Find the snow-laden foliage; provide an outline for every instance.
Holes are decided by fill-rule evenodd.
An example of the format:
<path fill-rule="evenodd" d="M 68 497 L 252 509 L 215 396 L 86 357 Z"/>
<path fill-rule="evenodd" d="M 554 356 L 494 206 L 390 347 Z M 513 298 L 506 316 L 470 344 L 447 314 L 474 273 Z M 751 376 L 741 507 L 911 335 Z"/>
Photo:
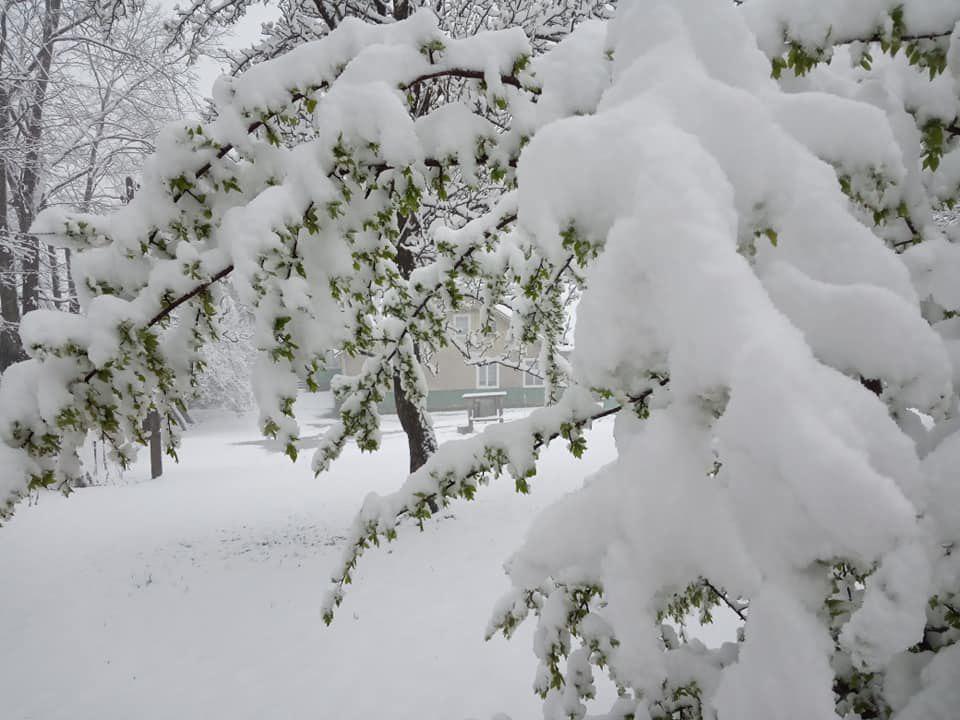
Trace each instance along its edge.
<path fill-rule="evenodd" d="M 282 0 L 275 4 L 275 17 L 261 26 L 260 38 L 249 48 L 223 51 L 232 75 L 242 72 L 251 66 L 286 53 L 304 43 L 320 39 L 334 30 L 347 18 L 356 18 L 377 24 L 403 20 L 422 8 L 437 14 L 440 28 L 453 37 L 466 37 L 482 31 L 522 28 L 537 52 L 554 44 L 567 35 L 573 26 L 585 19 L 609 17 L 614 3 L 603 0 Z M 172 41 L 194 55 L 203 53 L 204 43 L 236 24 L 255 3 L 251 0 L 190 0 L 176 6 L 168 27 Z"/>
<path fill-rule="evenodd" d="M 378 27 L 347 19 L 325 38 L 217 84 L 217 120 L 168 133 L 133 203 L 112 217 L 44 215 L 36 225 L 79 252 L 83 317 L 42 311 L 26 317 L 21 334 L 33 359 L 9 369 L 0 387 L 0 430 L 9 506 L 31 487 L 61 485 L 79 471 L 74 450 L 92 430 L 129 458 L 148 407 L 160 409 L 176 443 L 174 407 L 189 397 L 201 346 L 216 335 L 211 286 L 229 276 L 256 317 L 256 392 L 263 430 L 298 455 L 293 402 L 299 380 L 310 386 L 328 348 L 366 356 L 360 375 L 335 379 L 341 417 L 315 452 L 314 469 L 323 471 L 351 438 L 365 451 L 379 446 L 377 405 L 398 372 L 409 396 L 421 403 L 426 389 L 415 343 L 428 348 L 446 343 L 446 318 L 470 284 L 485 303 L 512 306 L 510 340 L 518 346 L 540 341 L 550 404 L 525 418 L 443 446 L 395 495 L 367 498 L 324 607 L 330 621 L 363 551 L 395 536 L 402 518 L 427 519 L 431 502 L 443 505 L 506 473 L 526 493 L 542 446 L 563 437 L 575 457 L 587 451 L 582 431 L 595 418 L 616 413 L 617 460 L 539 518 L 506 569 L 515 588 L 496 610 L 488 631 L 508 634 L 532 612 L 535 618 L 536 689 L 550 718 L 584 717 L 601 667 L 621 690 L 608 718 L 895 718 L 952 719 L 960 700 L 960 563 L 960 439 L 956 388 L 960 375 L 960 237 L 934 217 L 956 200 L 960 186 L 960 5 L 935 0 L 785 1 L 652 0 L 625 5 L 610 23 L 587 22 L 545 55 L 534 57 L 522 30 L 505 30 L 454 40 L 441 33 L 429 12 Z M 486 187 L 488 209 L 464 225 L 430 227 L 439 257 L 404 280 L 397 271 L 397 238 L 415 210 L 472 184 Z M 674 630 L 694 608 L 705 618 L 722 605 L 743 619 L 742 638 L 712 650 Z M 414 120 L 411 89 L 449 77 L 478 83 L 477 105 L 452 103 Z M 563 323 L 562 284 L 583 285 L 570 363 L 555 352 Z"/>

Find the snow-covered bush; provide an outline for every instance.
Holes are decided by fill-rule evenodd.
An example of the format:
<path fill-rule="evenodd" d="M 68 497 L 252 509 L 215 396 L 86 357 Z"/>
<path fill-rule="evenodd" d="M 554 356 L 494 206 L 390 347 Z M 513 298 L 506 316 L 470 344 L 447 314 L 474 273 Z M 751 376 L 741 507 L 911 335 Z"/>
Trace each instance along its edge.
<path fill-rule="evenodd" d="M 363 551 L 394 537 L 403 518 L 427 519 L 431 502 L 447 504 L 506 474 L 526 493 L 542 446 L 561 437 L 576 457 L 587 450 L 582 430 L 595 418 L 616 413 L 617 459 L 538 519 L 507 569 L 515 590 L 496 608 L 489 631 L 508 634 L 532 612 L 536 617 L 536 681 L 548 717 L 583 717 L 600 667 L 622 691 L 609 718 L 879 718 L 948 720 L 960 705 L 960 438 L 956 392 L 960 375 L 960 236 L 934 222 L 934 213 L 956 201 L 960 187 L 960 5 L 936 0 L 745 0 L 651 0 L 623 5 L 614 21 L 585 23 L 549 53 L 533 58 L 523 32 L 507 30 L 454 39 L 441 34 L 429 12 L 381 27 L 345 20 L 334 33 L 216 86 L 217 120 L 168 133 L 133 203 L 112 217 L 44 215 L 36 226 L 77 251 L 84 316 L 34 312 L 23 321 L 23 340 L 33 359 L 9 369 L 0 388 L 5 493 L 10 505 L 30 487 L 59 485 L 78 472 L 74 449 L 92 429 L 128 458 L 147 407 L 157 407 L 175 432 L 172 409 L 189 394 L 201 346 L 215 335 L 210 286 L 229 277 L 256 317 L 256 393 L 263 430 L 298 456 L 293 401 L 298 380 L 312 385 L 327 348 L 367 356 L 360 374 L 335 380 L 341 416 L 313 457 L 319 473 L 352 438 L 365 451 L 379 446 L 377 405 L 398 370 L 410 396 L 422 403 L 425 385 L 414 342 L 429 348 L 446 342 L 446 314 L 461 303 L 463 282 L 480 283 L 486 308 L 502 301 L 514 308 L 510 338 L 518 345 L 541 341 L 550 405 L 520 420 L 444 446 L 391 497 L 369 497 L 360 513 L 324 611 L 330 621 Z M 489 189 L 489 210 L 459 228 L 434 226 L 438 258 L 405 280 L 396 272 L 396 237 L 419 204 L 481 182 Z M 712 650 L 673 631 L 693 607 L 706 617 L 721 604 L 744 619 L 742 639 Z M 454 102 L 413 120 L 411 89 L 452 77 L 479 84 L 477 106 Z M 555 352 L 563 320 L 561 284 L 583 285 L 570 363 Z"/>

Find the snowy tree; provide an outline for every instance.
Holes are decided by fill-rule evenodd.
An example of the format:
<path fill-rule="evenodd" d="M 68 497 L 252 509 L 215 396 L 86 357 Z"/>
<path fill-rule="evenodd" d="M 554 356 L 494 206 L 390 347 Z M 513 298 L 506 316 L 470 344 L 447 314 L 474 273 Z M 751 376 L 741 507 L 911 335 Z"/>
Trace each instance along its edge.
<path fill-rule="evenodd" d="M 231 293 L 223 292 L 215 302 L 217 306 L 215 318 L 217 329 L 218 342 L 205 344 L 202 349 L 200 361 L 203 367 L 196 379 L 196 389 L 193 406 L 200 408 L 225 408 L 239 413 L 252 409 L 255 404 L 250 381 L 256 356 L 253 319 L 249 311 L 239 305 Z"/>
<path fill-rule="evenodd" d="M 162 20 L 156 8 L 137 4 L 26 0 L 4 5 L 0 12 L 0 259 L 0 309 L 4 321 L 0 339 L 0 370 L 21 354 L 17 333 L 20 314 L 41 307 L 76 306 L 68 253 L 64 256 L 28 230 L 41 209 L 60 205 L 88 212 L 119 204 L 127 193 L 126 183 L 153 148 L 153 140 L 162 125 L 193 111 L 193 77 L 187 66 L 187 55 L 166 50 Z"/>
<path fill-rule="evenodd" d="M 603 16 L 610 12 L 611 3 L 594 0 L 514 0 L 507 2 L 408 0 L 389 2 L 365 0 L 307 0 L 279 3 L 280 18 L 263 26 L 263 38 L 251 48 L 226 53 L 232 75 L 334 31 L 345 19 L 358 18 L 375 24 L 388 24 L 404 20 L 421 7 L 435 14 L 439 29 L 452 37 L 467 37 L 483 30 L 523 27 L 531 43 L 531 53 L 540 52 L 555 44 L 586 18 Z M 436 259 L 437 249 L 427 228 L 437 221 L 457 228 L 483 212 L 499 190 L 481 177 L 469 177 L 467 184 L 440 173 L 434 188 L 426 187 L 416 206 L 398 218 L 397 237 L 391 240 L 396 247 L 396 268 L 403 281 L 408 281 L 416 269 Z M 417 119 L 446 104 L 465 104 L 488 121 L 500 125 L 505 118 L 504 109 L 479 100 L 473 78 L 447 74 L 430 83 L 418 83 L 409 87 L 408 112 Z M 251 2 L 243 0 L 212 4 L 203 0 L 197 0 L 177 10 L 177 21 L 169 24 L 175 41 L 194 54 L 201 43 L 241 18 Z M 415 399 L 408 397 L 399 371 L 394 373 L 392 394 L 399 419 L 408 441 L 410 472 L 418 470 L 436 449 L 437 443 L 430 417 Z M 466 347 L 454 344 L 469 358 L 490 343 L 493 324 L 485 324 L 482 332 L 467 340 Z M 431 347 L 414 339 L 413 352 L 419 363 L 429 367 Z M 293 134 L 293 144 L 299 142 L 299 135 Z M 281 133 L 278 141 L 288 145 Z M 511 363 L 519 366 L 520 358 Z"/>
<path fill-rule="evenodd" d="M 485 309 L 503 301 L 512 306 L 511 339 L 541 342 L 550 404 L 525 418 L 444 446 L 393 495 L 365 500 L 323 610 L 330 622 L 363 552 L 431 515 L 430 504 L 473 498 L 482 485 L 509 475 L 520 493 L 531 489 L 541 448 L 559 438 L 577 458 L 587 451 L 584 430 L 592 420 L 614 414 L 617 457 L 577 491 L 543 513 L 506 567 L 514 589 L 495 610 L 488 632 L 509 634 L 531 614 L 535 617 L 536 688 L 549 718 L 584 717 L 601 668 L 620 691 L 603 717 L 744 720 L 777 718 L 952 719 L 960 702 L 960 560 L 960 430 L 956 392 L 960 378 L 960 236 L 934 219 L 960 195 L 960 6 L 931 0 L 863 0 L 854 7 L 825 0 L 753 0 L 729 5 L 708 0 L 651 0 L 625 5 L 610 22 L 588 22 L 540 57 L 519 28 L 449 38 L 428 11 L 388 25 L 346 19 L 325 37 L 217 84 L 217 118 L 164 134 L 134 202 L 112 216 L 45 214 L 34 224 L 86 258 L 80 316 L 40 310 L 25 317 L 20 333 L 32 359 L 9 368 L 0 383 L 0 454 L 7 510 L 31 488 L 64 486 L 79 471 L 75 450 L 89 431 L 107 440 L 120 460 L 131 457 L 144 412 L 155 407 L 166 419 L 171 452 L 177 443 L 174 408 L 189 398 L 201 347 L 216 336 L 212 287 L 229 277 L 256 317 L 256 393 L 263 430 L 296 457 L 299 430 L 292 410 L 298 380 L 311 384 L 327 348 L 367 356 L 360 374 L 336 380 L 341 415 L 316 452 L 312 467 L 320 473 L 352 439 L 365 451 L 379 447 L 377 404 L 398 374 L 410 399 L 421 405 L 426 391 L 415 346 L 446 342 L 445 318 L 478 283 Z M 437 222 L 429 230 L 437 258 L 403 278 L 395 240 L 429 192 L 461 184 L 490 187 L 487 210 L 463 225 Z M 416 89 L 452 77 L 475 84 L 481 108 L 454 100 L 418 118 L 410 112 Z M 741 634 L 720 648 L 707 648 L 681 631 L 692 609 L 706 622 L 720 607 L 741 619 Z M 568 363 L 556 353 L 563 281 L 581 285 L 574 346 Z"/>
<path fill-rule="evenodd" d="M 346 18 L 357 18 L 369 23 L 391 23 L 405 19 L 421 8 L 433 11 L 442 30 L 456 37 L 469 36 L 481 31 L 518 27 L 523 28 L 536 52 L 558 43 L 583 19 L 607 17 L 615 3 L 598 0 L 509 0 L 498 2 L 486 0 L 281 0 L 277 2 L 278 18 L 262 25 L 262 38 L 250 48 L 225 51 L 225 57 L 234 75 L 257 63 L 277 57 L 305 43 L 319 39 L 336 29 Z M 222 2 L 193 0 L 176 8 L 175 18 L 167 23 L 173 42 L 195 55 L 203 54 L 204 45 L 221 32 L 237 23 L 254 3 L 250 0 L 226 0 Z"/>

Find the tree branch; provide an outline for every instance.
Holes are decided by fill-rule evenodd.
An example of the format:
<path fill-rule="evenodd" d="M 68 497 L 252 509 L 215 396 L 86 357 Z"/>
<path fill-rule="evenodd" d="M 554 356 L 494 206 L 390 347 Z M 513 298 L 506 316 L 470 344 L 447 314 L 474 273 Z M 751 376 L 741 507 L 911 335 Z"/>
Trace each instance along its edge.
<path fill-rule="evenodd" d="M 420 83 L 430 80 L 445 77 L 456 77 L 466 79 L 485 80 L 485 74 L 480 71 L 454 68 L 452 69 L 442 70 L 420 76 L 406 85 L 403 89 L 407 90 Z M 501 75 L 500 79 L 502 83 L 513 86 L 518 89 L 523 89 L 523 85 L 517 77 L 512 75 Z"/>
<path fill-rule="evenodd" d="M 703 581 L 704 586 L 711 590 L 715 596 L 730 608 L 742 621 L 746 622 L 746 616 L 741 609 L 735 604 L 723 593 L 719 590 L 708 580 L 704 578 Z"/>
<path fill-rule="evenodd" d="M 200 284 L 189 292 L 179 297 L 156 313 L 143 327 L 150 327 L 160 322 L 171 315 L 177 308 L 192 299 L 211 286 L 226 277 L 234 270 L 234 266 L 231 264 L 219 271 L 208 280 Z M 83 381 L 88 383 L 98 371 L 95 369 L 90 371 L 84 376 Z"/>
<path fill-rule="evenodd" d="M 624 409 L 626 405 L 617 405 L 611 408 L 600 410 L 574 424 L 579 428 L 593 422 L 616 414 Z M 562 435 L 559 431 L 545 437 L 541 437 L 533 443 L 534 452 Z M 636 396 L 632 396 L 628 398 L 631 404 L 635 405 L 646 401 L 653 392 L 652 390 L 647 390 Z M 444 495 L 456 483 L 451 480 L 444 483 L 441 487 L 440 494 Z M 435 492 L 421 497 L 424 502 L 435 501 L 439 493 Z M 410 514 L 411 508 L 405 506 L 396 513 L 397 518 Z M 736 608 L 730 607 L 736 612 Z"/>

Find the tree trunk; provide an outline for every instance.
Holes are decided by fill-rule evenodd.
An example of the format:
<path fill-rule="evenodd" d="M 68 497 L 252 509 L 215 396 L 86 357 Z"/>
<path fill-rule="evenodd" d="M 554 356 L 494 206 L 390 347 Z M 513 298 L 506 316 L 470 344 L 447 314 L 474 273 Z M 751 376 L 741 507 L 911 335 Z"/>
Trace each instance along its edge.
<path fill-rule="evenodd" d="M 15 262 L 14 245 L 8 224 L 8 206 L 7 168 L 5 155 L 0 154 L 0 373 L 13 363 L 23 358 L 23 354 L 18 331 L 20 319 L 20 312 Z M 0 146 L 9 148 L 12 125 L 11 109 L 6 85 L 0 80 Z M 6 5 L 0 15 L 0 64 L 5 56 L 7 37 Z M 0 65 L 0 71 L 5 70 Z"/>
<path fill-rule="evenodd" d="M 394 399 L 401 425 L 408 439 L 410 470 L 411 474 L 422 467 L 437 448 L 437 441 L 433 429 L 428 420 L 417 406 L 408 399 L 402 387 L 399 374 L 394 374 Z M 397 263 L 399 272 L 404 279 L 408 280 L 416 266 L 416 258 L 406 242 L 410 232 L 405 229 L 397 243 Z M 410 0 L 396 0 L 393 5 L 394 20 L 401 21 L 407 18 L 411 13 Z M 431 498 L 428 502 L 431 511 L 436 512 L 438 508 Z M 420 358 L 419 349 L 415 343 L 414 348 L 416 356 Z M 398 218 L 402 223 L 406 218 Z"/>
<path fill-rule="evenodd" d="M 401 425 L 408 439 L 410 465 L 410 473 L 420 468 L 437 449 L 436 437 L 428 420 L 416 405 L 408 399 L 401 385 L 399 374 L 394 374 L 394 399 Z M 404 279 L 408 279 L 416 266 L 416 258 L 404 242 L 405 237 L 401 237 L 398 244 L 397 257 L 398 270 Z M 414 349 L 419 359 L 419 350 L 415 344 Z M 431 510 L 436 510 L 431 502 Z"/>
<path fill-rule="evenodd" d="M 23 353 L 19 335 L 20 312 L 16 278 L 13 244 L 8 231 L 6 214 L 7 202 L 7 187 L 4 163 L 0 159 L 0 372 L 19 360 L 23 359 Z"/>
<path fill-rule="evenodd" d="M 70 249 L 65 249 L 65 272 L 67 281 L 68 301 L 68 311 L 75 314 L 80 312 L 77 293 L 72 271 L 72 254 Z"/>
<path fill-rule="evenodd" d="M 56 247 L 51 245 L 47 245 L 47 249 L 48 261 L 50 265 L 50 276 L 51 298 L 53 305 L 56 309 L 60 309 L 62 293 L 60 274 L 60 265 L 59 254 Z"/>
<path fill-rule="evenodd" d="M 394 397 L 401 426 L 407 436 L 409 451 L 409 469 L 411 473 L 422 467 L 437 448 L 437 441 L 432 428 L 417 406 L 407 398 L 402 388 L 399 375 L 394 374 Z"/>
<path fill-rule="evenodd" d="M 41 43 L 37 56 L 37 76 L 33 99 L 27 117 L 24 137 L 26 149 L 25 158 L 16 200 L 16 207 L 20 229 L 27 242 L 27 251 L 23 265 L 24 275 L 23 279 L 22 306 L 24 314 L 39 307 L 40 254 L 40 243 L 38 239 L 25 237 L 36 214 L 37 200 L 36 195 L 41 179 L 41 158 L 40 147 L 43 129 L 43 115 L 53 56 L 55 35 L 59 25 L 61 10 L 61 0 L 46 0 Z"/>
<path fill-rule="evenodd" d="M 401 21 L 406 19 L 410 16 L 412 8 L 411 8 L 409 0 L 395 0 L 393 7 L 393 16 L 396 21 Z"/>

